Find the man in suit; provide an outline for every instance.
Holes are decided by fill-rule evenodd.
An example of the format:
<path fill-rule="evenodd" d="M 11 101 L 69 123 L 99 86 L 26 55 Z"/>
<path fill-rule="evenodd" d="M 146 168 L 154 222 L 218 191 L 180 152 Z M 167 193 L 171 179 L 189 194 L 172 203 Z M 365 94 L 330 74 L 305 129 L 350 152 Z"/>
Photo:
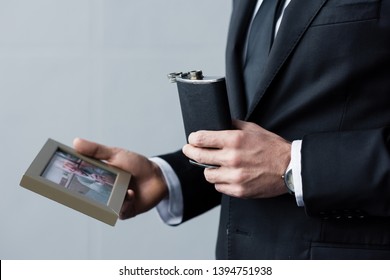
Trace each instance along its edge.
<path fill-rule="evenodd" d="M 256 57 L 249 29 L 257 30 L 256 17 L 267 1 L 234 0 L 226 54 L 226 76 L 230 109 L 234 119 L 232 131 L 200 131 L 190 135 L 188 144 L 180 151 L 162 156 L 153 161 L 134 153 L 78 139 L 73 143 L 78 151 L 107 161 L 131 172 L 134 176 L 122 209 L 121 218 L 128 218 L 175 199 L 179 201 L 178 217 L 173 217 L 171 224 L 182 223 L 221 203 L 221 213 L 217 247 L 217 258 L 224 259 L 390 259 L 390 28 L 390 0 L 302 0 L 282 1 L 273 13 L 275 18 L 270 28 L 274 31 L 269 50 L 260 70 L 249 67 Z M 216 169 L 201 169 L 188 163 L 188 157 L 200 162 L 221 165 Z M 173 190 L 171 185 L 179 185 L 179 191 Z"/>

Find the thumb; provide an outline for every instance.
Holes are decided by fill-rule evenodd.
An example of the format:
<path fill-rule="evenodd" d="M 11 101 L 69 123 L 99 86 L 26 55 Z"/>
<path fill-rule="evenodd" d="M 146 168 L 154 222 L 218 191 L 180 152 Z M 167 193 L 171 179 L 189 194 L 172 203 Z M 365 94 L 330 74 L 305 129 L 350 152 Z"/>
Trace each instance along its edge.
<path fill-rule="evenodd" d="M 80 138 L 75 138 L 73 142 L 73 145 L 76 151 L 84 155 L 92 157 L 97 159 L 104 160 L 109 160 L 114 154 L 115 153 L 113 148 L 106 146 Z"/>

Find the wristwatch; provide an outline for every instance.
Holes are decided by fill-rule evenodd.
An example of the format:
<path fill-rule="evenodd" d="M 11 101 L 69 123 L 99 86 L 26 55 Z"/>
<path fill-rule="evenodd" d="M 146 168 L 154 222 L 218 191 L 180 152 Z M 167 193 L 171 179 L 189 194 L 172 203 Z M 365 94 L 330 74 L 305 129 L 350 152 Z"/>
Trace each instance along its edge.
<path fill-rule="evenodd" d="M 282 176 L 283 181 L 284 179 L 285 185 L 287 189 L 290 194 L 295 195 L 294 184 L 293 179 L 292 166 L 291 161 L 287 168 L 284 174 Z"/>

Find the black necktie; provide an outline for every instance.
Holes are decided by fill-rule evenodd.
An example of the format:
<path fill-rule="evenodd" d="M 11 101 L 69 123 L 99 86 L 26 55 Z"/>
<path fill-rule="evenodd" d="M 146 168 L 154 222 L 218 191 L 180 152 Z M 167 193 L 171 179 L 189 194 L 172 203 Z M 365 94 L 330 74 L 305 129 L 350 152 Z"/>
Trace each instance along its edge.
<path fill-rule="evenodd" d="M 247 103 L 247 108 L 249 108 L 254 100 L 257 86 L 263 74 L 265 65 L 267 61 L 270 49 L 273 41 L 275 18 L 278 4 L 281 0 L 264 0 L 253 20 L 249 35 L 244 68 L 244 76 L 245 88 Z"/>

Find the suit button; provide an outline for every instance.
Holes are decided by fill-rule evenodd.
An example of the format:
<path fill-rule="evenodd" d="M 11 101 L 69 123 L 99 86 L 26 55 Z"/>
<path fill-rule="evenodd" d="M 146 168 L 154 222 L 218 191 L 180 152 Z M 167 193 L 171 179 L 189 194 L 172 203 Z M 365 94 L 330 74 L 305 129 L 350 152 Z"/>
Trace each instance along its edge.
<path fill-rule="evenodd" d="M 364 215 L 363 211 L 359 210 L 355 210 L 356 216 L 361 219 L 365 218 L 367 216 L 365 215 Z"/>
<path fill-rule="evenodd" d="M 336 210 L 332 210 L 331 213 L 331 215 L 330 215 L 332 219 L 340 219 L 342 216 L 342 211 Z"/>
<path fill-rule="evenodd" d="M 327 212 L 323 211 L 322 210 L 319 214 L 321 219 L 326 220 L 330 219 L 329 218 L 329 214 Z"/>
<path fill-rule="evenodd" d="M 344 216 L 345 218 L 350 219 L 354 218 L 354 214 L 353 214 L 355 211 L 347 209 L 345 209 L 344 212 Z"/>

